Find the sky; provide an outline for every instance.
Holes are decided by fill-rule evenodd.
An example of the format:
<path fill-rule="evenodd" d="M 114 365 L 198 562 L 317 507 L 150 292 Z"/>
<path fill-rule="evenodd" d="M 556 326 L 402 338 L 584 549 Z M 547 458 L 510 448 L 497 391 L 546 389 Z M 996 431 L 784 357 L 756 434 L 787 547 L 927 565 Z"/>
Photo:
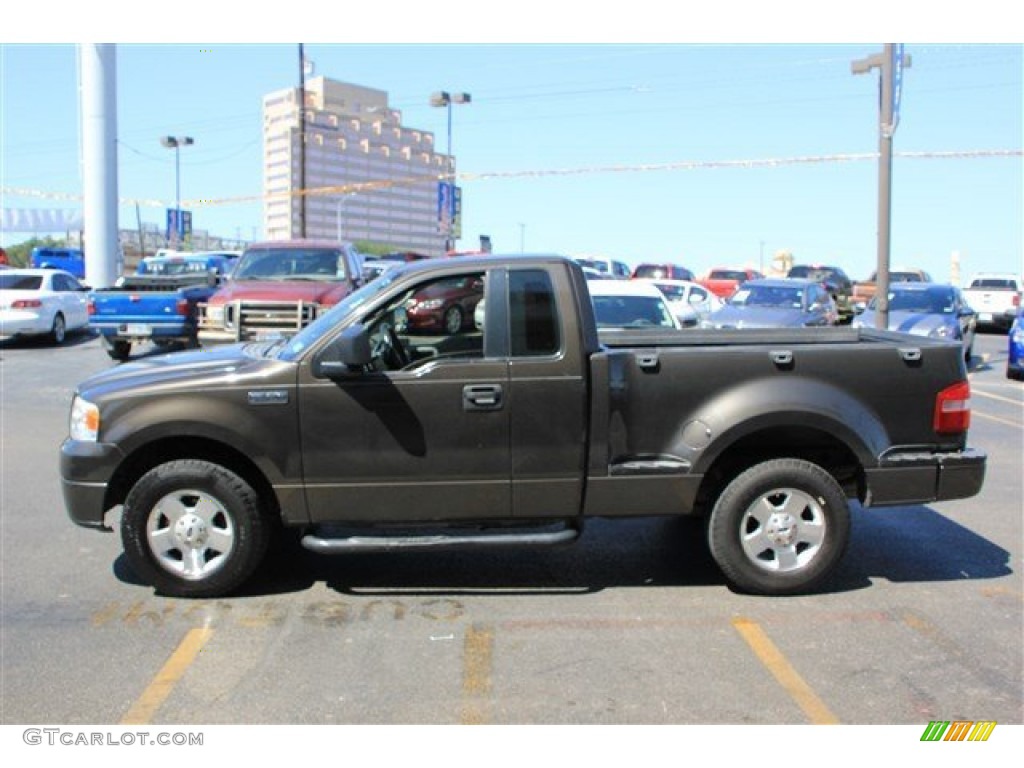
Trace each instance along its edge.
<path fill-rule="evenodd" d="M 789 251 L 796 261 L 839 264 L 855 279 L 865 278 L 877 263 L 879 179 L 878 73 L 852 75 L 851 63 L 879 52 L 886 37 L 864 21 L 873 4 L 858 4 L 849 25 L 791 35 L 758 34 L 756 12 L 742 30 L 728 27 L 728 14 L 665 27 L 642 0 L 631 15 L 577 28 L 571 17 L 553 17 L 548 35 L 486 16 L 460 17 L 459 32 L 412 20 L 383 27 L 375 14 L 358 17 L 361 33 L 341 22 L 241 33 L 239 21 L 180 19 L 166 27 L 115 29 L 117 68 L 120 228 L 160 222 L 175 196 L 174 153 L 159 145 L 161 135 L 192 136 L 196 144 L 180 150 L 181 197 L 196 227 L 224 237 L 261 238 L 262 96 L 297 84 L 299 38 L 318 75 L 383 90 L 408 127 L 434 132 L 437 148 L 446 150 L 446 111 L 428 105 L 432 91 L 468 91 L 473 101 L 452 107 L 452 144 L 463 194 L 463 249 L 476 248 L 480 234 L 490 236 L 495 251 L 605 255 L 629 262 L 672 261 L 698 272 L 720 265 L 769 266 L 775 253 Z M 976 271 L 1023 271 L 1022 40 L 986 40 L 972 24 L 897 28 L 912 64 L 904 73 L 899 125 L 893 139 L 891 263 L 925 269 L 946 281 L 956 252 L 963 278 Z M 72 15 L 64 24 L 0 28 L 0 188 L 4 208 L 80 208 L 82 191 L 77 58 L 83 36 Z M 20 242 L 32 234 L 4 231 L 1 244 Z M 516 7 L 539 14 L 544 6 L 530 2 Z M 829 41 L 846 29 L 848 43 Z"/>

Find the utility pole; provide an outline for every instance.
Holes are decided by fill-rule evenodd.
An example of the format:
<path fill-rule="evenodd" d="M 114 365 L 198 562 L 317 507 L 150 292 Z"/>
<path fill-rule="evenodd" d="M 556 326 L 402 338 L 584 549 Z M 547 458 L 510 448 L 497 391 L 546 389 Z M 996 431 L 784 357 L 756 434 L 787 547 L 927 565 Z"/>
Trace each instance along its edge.
<path fill-rule="evenodd" d="M 875 315 L 877 329 L 887 329 L 889 321 L 889 279 L 891 223 L 892 140 L 899 118 L 899 107 L 902 89 L 902 71 L 911 65 L 910 56 L 903 53 L 903 45 L 885 44 L 882 52 L 853 62 L 851 68 L 853 74 L 865 74 L 876 68 L 880 71 L 879 171 L 878 194 L 878 240 L 876 274 Z"/>
<path fill-rule="evenodd" d="M 298 47 L 299 57 L 299 126 L 300 169 L 299 180 L 300 218 L 299 235 L 300 239 L 306 237 L 306 156 L 306 129 L 305 110 L 306 92 L 305 88 L 306 66 L 304 54 L 304 46 L 300 43 Z"/>

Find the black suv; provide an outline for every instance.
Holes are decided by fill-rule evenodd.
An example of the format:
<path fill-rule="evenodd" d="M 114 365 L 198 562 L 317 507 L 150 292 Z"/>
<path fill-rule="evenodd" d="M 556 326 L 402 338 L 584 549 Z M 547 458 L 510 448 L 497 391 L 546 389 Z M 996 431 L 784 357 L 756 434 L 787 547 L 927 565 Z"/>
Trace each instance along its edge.
<path fill-rule="evenodd" d="M 841 268 L 833 266 L 815 265 L 796 265 L 789 270 L 786 277 L 810 279 L 823 283 L 835 301 L 839 311 L 841 323 L 849 322 L 854 313 L 852 299 L 853 288 L 851 280 Z"/>

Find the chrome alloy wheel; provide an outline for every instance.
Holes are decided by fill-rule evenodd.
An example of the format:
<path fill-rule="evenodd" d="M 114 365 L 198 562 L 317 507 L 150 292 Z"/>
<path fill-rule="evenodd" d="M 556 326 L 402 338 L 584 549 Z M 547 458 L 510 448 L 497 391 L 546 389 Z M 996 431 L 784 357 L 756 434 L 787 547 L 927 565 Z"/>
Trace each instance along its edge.
<path fill-rule="evenodd" d="M 747 508 L 740 521 L 740 542 L 744 553 L 751 563 L 764 570 L 779 573 L 791 572 L 806 568 L 819 552 L 826 537 L 827 523 L 821 502 L 810 495 L 794 488 L 778 488 L 762 494 Z"/>
<path fill-rule="evenodd" d="M 189 581 L 200 581 L 215 573 L 227 561 L 235 546 L 236 532 L 231 516 L 217 499 L 205 492 L 189 489 L 181 489 L 165 496 L 154 505 L 147 518 L 146 538 L 153 556 L 160 567 L 172 574 Z"/>

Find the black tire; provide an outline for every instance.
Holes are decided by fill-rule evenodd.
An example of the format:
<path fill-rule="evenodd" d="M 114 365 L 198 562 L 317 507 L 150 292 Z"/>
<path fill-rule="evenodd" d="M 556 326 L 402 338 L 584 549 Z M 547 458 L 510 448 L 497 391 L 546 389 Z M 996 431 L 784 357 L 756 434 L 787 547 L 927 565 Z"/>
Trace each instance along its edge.
<path fill-rule="evenodd" d="M 106 349 L 107 353 L 113 360 L 120 361 L 127 361 L 130 357 L 132 343 L 127 341 L 118 340 L 106 343 Z"/>
<path fill-rule="evenodd" d="M 51 330 L 49 335 L 53 344 L 58 345 L 63 344 L 66 338 L 67 331 L 65 317 L 59 312 L 55 314 Z"/>
<path fill-rule="evenodd" d="M 158 466 L 144 475 L 129 492 L 122 515 L 121 532 L 125 555 L 137 575 L 165 595 L 196 598 L 225 596 L 237 588 L 251 576 L 261 563 L 267 550 L 272 526 L 257 493 L 242 477 L 217 464 L 198 460 L 176 460 Z"/>
<path fill-rule="evenodd" d="M 444 330 L 450 335 L 454 335 L 460 332 L 462 328 L 464 320 L 463 313 L 459 306 L 451 306 L 444 312 L 443 321 Z"/>
<path fill-rule="evenodd" d="M 849 539 L 849 505 L 841 488 L 832 476 L 818 465 L 798 459 L 775 459 L 753 466 L 732 480 L 720 495 L 712 511 L 708 529 L 709 546 L 713 557 L 731 584 L 740 591 L 765 595 L 788 595 L 811 591 L 827 578 L 842 558 Z"/>

